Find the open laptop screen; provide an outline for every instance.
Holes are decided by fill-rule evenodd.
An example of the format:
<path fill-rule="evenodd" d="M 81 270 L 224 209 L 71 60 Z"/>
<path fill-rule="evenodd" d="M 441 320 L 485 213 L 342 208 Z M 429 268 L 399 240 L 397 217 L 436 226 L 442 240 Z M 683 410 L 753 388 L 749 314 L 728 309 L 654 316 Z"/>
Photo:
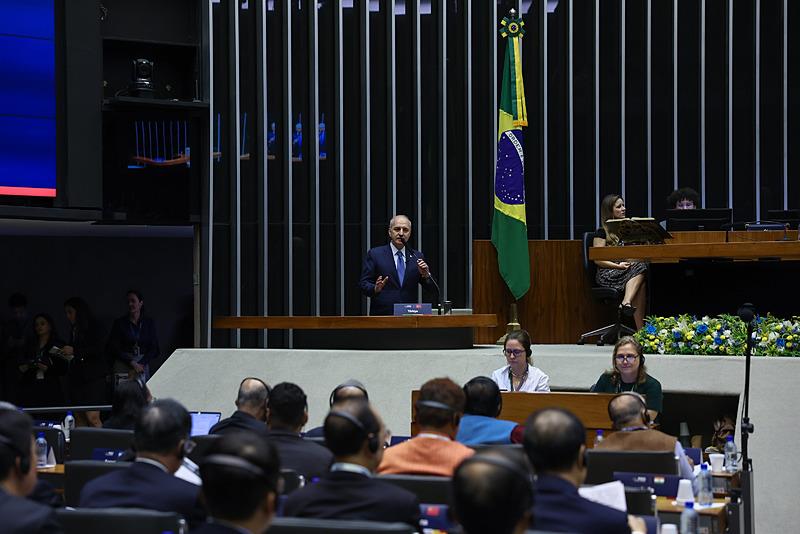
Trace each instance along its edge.
<path fill-rule="evenodd" d="M 206 435 L 208 434 L 210 429 L 221 419 L 221 412 L 191 412 L 192 423 L 191 436 Z"/>

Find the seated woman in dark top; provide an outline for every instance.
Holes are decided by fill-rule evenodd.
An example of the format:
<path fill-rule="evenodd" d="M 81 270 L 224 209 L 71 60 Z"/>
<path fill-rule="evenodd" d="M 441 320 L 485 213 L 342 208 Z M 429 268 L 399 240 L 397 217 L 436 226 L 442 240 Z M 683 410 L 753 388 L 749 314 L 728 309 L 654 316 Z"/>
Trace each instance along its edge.
<path fill-rule="evenodd" d="M 33 320 L 33 331 L 27 342 L 23 360 L 19 362 L 19 369 L 22 374 L 19 395 L 19 405 L 23 407 L 34 407 L 61 406 L 65 403 L 60 378 L 67 372 L 67 361 L 60 355 L 63 344 L 58 338 L 52 317 L 46 314 L 37 314 Z"/>
<path fill-rule="evenodd" d="M 641 262 L 619 261 L 598 261 L 594 261 L 597 266 L 596 280 L 601 286 L 614 288 L 625 292 L 620 307 L 626 315 L 633 316 L 637 329 L 641 329 L 644 321 L 646 301 L 645 276 L 647 265 Z M 605 221 L 611 219 L 622 219 L 626 217 L 624 200 L 619 194 L 606 195 L 602 202 L 600 211 L 602 227 L 597 230 L 593 243 L 593 247 L 614 246 L 619 245 L 619 239 L 616 235 L 609 232 Z"/>
<path fill-rule="evenodd" d="M 128 380 L 119 382 L 114 391 L 111 416 L 103 424 L 103 428 L 119 429 L 124 430 L 133 430 L 136 422 L 142 410 L 148 403 L 148 393 L 145 388 L 136 380 Z"/>
<path fill-rule="evenodd" d="M 632 336 L 623 336 L 615 345 L 612 354 L 612 369 L 601 375 L 592 389 L 593 392 L 604 393 L 618 393 L 626 391 L 632 391 L 643 395 L 646 399 L 646 405 L 652 421 L 663 411 L 663 394 L 660 382 L 647 373 L 642 346 Z"/>
<path fill-rule="evenodd" d="M 110 366 L 104 350 L 103 341 L 105 334 L 100 324 L 95 320 L 86 302 L 81 297 L 72 297 L 64 303 L 65 314 L 71 326 L 71 330 L 67 344 L 62 349 L 66 357 L 71 357 L 68 374 L 68 384 L 69 402 L 75 406 L 93 406 L 107 404 L 109 397 L 109 382 Z M 102 427 L 98 410 L 75 412 L 76 426 Z"/>
<path fill-rule="evenodd" d="M 157 358 L 160 353 L 155 323 L 151 317 L 145 315 L 143 294 L 137 290 L 132 289 L 127 292 L 128 313 L 116 319 L 113 324 L 107 346 L 107 351 L 113 362 L 113 370 L 116 376 L 132 379 L 142 376 L 145 383 L 149 378 L 149 363 Z"/>

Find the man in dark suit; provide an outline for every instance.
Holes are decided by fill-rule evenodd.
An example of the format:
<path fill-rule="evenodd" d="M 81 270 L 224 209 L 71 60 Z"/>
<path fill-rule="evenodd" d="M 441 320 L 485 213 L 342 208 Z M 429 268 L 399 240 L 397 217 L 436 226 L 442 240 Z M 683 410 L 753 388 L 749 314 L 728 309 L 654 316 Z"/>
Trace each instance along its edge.
<path fill-rule="evenodd" d="M 203 483 L 202 493 L 209 513 L 208 522 L 195 531 L 200 534 L 239 534 L 243 532 L 258 534 L 266 531 L 275 513 L 279 482 L 279 461 L 277 451 L 269 442 L 251 433 L 239 433 L 225 435 L 211 445 L 200 466 L 200 472 Z"/>
<path fill-rule="evenodd" d="M 235 402 L 237 409 L 230 417 L 219 422 L 210 429 L 209 434 L 226 434 L 232 432 L 247 431 L 253 432 L 262 437 L 267 438 L 269 434 L 266 424 L 267 401 L 269 397 L 270 389 L 268 385 L 258 378 L 249 377 L 242 380 L 238 392 L 237 398 Z"/>
<path fill-rule="evenodd" d="M 579 495 L 578 488 L 585 480 L 586 470 L 584 459 L 586 432 L 580 420 L 569 411 L 557 407 L 537 411 L 527 420 L 523 443 L 526 452 L 537 475 L 535 490 L 532 528 L 539 530 L 585 534 L 640 534 L 646 532 L 646 528 L 643 520 L 586 499 Z"/>
<path fill-rule="evenodd" d="M 308 485 L 289 495 L 284 507 L 284 515 L 289 516 L 315 518 L 364 520 L 395 522 L 405 522 L 419 529 L 419 504 L 415 495 L 372 476 L 381 460 L 386 431 L 381 419 L 368 403 L 358 400 L 347 400 L 335 405 L 327 417 L 324 424 L 326 444 L 334 454 L 335 462 L 328 473 L 315 484 Z"/>
<path fill-rule="evenodd" d="M 181 466 L 184 455 L 191 450 L 190 432 L 191 428 L 191 417 L 184 407 L 173 399 L 160 399 L 145 407 L 135 426 L 133 443 L 137 454 L 135 460 L 129 468 L 113 472 L 90 481 L 82 490 L 80 498 L 80 507 L 95 508 L 121 507 L 126 508 L 140 508 L 179 513 L 193 524 L 205 518 L 205 513 L 198 499 L 200 488 L 173 475 Z"/>
<path fill-rule="evenodd" d="M 1 520 L 0 532 L 12 534 L 43 533 L 58 533 L 63 532 L 56 519 L 53 509 L 25 498 L 32 493 L 36 485 L 37 479 L 35 446 L 32 434 L 32 421 L 28 415 L 7 407 L 0 410 L 0 516 Z"/>
<path fill-rule="evenodd" d="M 296 384 L 286 382 L 277 384 L 272 390 L 269 399 L 268 423 L 270 431 L 270 441 L 277 448 L 283 469 L 293 469 L 310 481 L 327 473 L 333 461 L 333 455 L 329 449 L 311 441 L 307 441 L 300 437 L 300 431 L 308 420 L 307 398 L 302 389 Z"/>
<path fill-rule="evenodd" d="M 412 249 L 406 245 L 411 235 L 411 221 L 404 215 L 394 215 L 389 224 L 388 233 L 390 240 L 388 244 L 370 249 L 364 261 L 359 285 L 363 294 L 371 298 L 370 315 L 393 315 L 393 304 L 398 303 L 408 303 L 417 302 L 417 285 L 421 284 L 425 287 L 433 287 L 429 268 L 422 253 Z"/>

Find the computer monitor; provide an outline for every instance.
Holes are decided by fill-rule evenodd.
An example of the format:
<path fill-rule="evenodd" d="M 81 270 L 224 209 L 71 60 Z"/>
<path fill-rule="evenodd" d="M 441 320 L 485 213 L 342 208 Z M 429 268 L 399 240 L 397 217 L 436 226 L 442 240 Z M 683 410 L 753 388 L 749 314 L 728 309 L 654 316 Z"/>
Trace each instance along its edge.
<path fill-rule="evenodd" d="M 673 451 L 656 452 L 648 451 L 631 451 L 601 450 L 589 449 L 586 458 L 587 474 L 585 484 L 599 484 L 615 480 L 613 474 L 619 471 L 675 475 L 679 474 L 678 460 Z"/>
<path fill-rule="evenodd" d="M 792 228 L 797 228 L 798 224 L 800 224 L 800 210 L 796 209 L 790 209 L 788 210 L 768 210 L 767 213 L 766 220 L 788 224 Z"/>
<path fill-rule="evenodd" d="M 674 209 L 668 209 L 666 213 L 666 222 L 668 231 L 700 231 L 704 230 L 708 231 L 729 229 L 732 221 L 732 208 L 707 208 L 705 209 L 684 210 Z"/>
<path fill-rule="evenodd" d="M 210 429 L 221 419 L 221 412 L 191 412 L 192 423 L 191 436 L 206 435 L 208 434 Z"/>

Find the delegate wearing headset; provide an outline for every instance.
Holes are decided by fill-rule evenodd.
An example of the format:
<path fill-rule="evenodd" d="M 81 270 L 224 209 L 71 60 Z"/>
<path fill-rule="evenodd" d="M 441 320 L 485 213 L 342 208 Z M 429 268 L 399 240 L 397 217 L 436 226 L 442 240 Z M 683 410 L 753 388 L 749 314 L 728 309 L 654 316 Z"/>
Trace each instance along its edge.
<path fill-rule="evenodd" d="M 612 369 L 602 374 L 590 391 L 601 393 L 618 393 L 628 391 L 638 393 L 646 399 L 647 410 L 650 418 L 653 422 L 663 410 L 663 395 L 661 385 L 659 381 L 647 373 L 642 346 L 632 336 L 624 336 L 616 343 L 612 355 Z"/>
<path fill-rule="evenodd" d="M 2 523 L 0 530 L 4 533 L 51 533 L 62 532 L 53 509 L 25 498 L 33 492 L 37 482 L 35 449 L 32 433 L 32 421 L 29 416 L 14 409 L 3 407 L 0 411 L 0 516 Z"/>

